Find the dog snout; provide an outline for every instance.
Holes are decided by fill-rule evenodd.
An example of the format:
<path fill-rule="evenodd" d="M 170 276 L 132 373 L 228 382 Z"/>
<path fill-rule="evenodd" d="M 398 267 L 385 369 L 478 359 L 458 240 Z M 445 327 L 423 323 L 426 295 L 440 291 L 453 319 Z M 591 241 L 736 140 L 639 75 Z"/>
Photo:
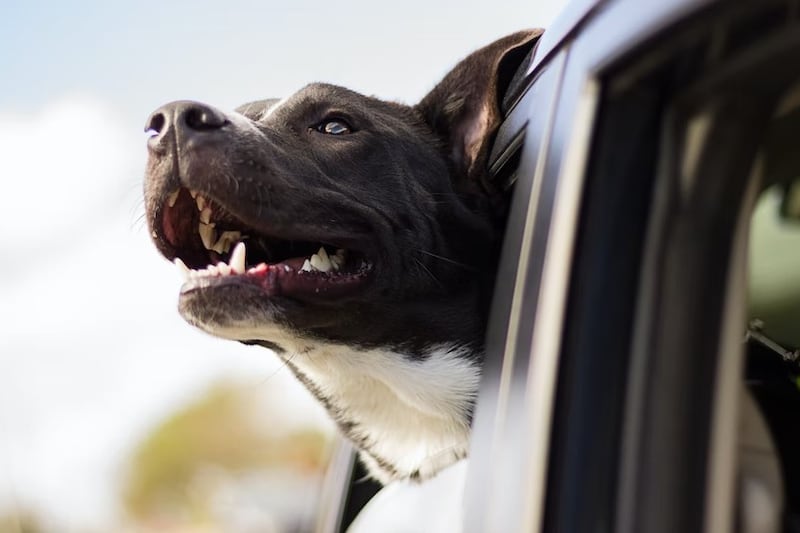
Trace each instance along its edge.
<path fill-rule="evenodd" d="M 149 134 L 148 147 L 157 152 L 164 151 L 172 142 L 182 144 L 199 140 L 211 134 L 220 130 L 229 123 L 225 114 L 211 106 L 197 102 L 189 101 L 177 101 L 165 105 L 157 109 L 148 118 L 144 130 Z"/>

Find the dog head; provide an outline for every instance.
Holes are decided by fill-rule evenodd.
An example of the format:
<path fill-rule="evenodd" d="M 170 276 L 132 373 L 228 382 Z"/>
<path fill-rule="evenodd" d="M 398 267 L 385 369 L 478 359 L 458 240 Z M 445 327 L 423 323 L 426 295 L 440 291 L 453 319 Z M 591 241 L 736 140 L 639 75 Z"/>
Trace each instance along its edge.
<path fill-rule="evenodd" d="M 500 120 L 499 99 L 515 68 L 505 61 L 531 48 L 540 31 L 514 33 L 463 59 L 416 107 L 386 102 L 331 85 L 314 83 L 285 99 L 249 103 L 228 114 L 197 102 L 174 102 L 155 111 L 147 122 L 149 156 L 145 186 L 147 220 L 157 248 L 184 271 L 187 279 L 179 295 L 179 311 L 186 320 L 213 335 L 272 348 L 322 402 L 347 435 L 358 444 L 373 474 L 380 480 L 425 477 L 466 454 L 472 402 L 477 389 L 484 329 L 503 226 L 505 198 L 493 189 L 486 168 L 489 149 Z"/>
<path fill-rule="evenodd" d="M 362 346 L 406 346 L 414 348 L 445 341 L 480 342 L 488 287 L 492 283 L 500 225 L 495 201 L 484 186 L 487 148 L 498 123 L 498 71 L 504 54 L 531 41 L 538 33 L 522 32 L 497 41 L 464 60 L 414 108 L 380 100 L 332 85 L 312 84 L 283 100 L 266 100 L 245 105 L 230 114 L 196 102 L 174 102 L 155 111 L 147 122 L 149 156 L 145 186 L 147 220 L 156 245 L 165 256 L 198 271 L 222 263 L 221 267 L 190 275 L 180 294 L 180 312 L 188 321 L 213 334 L 243 341 L 266 343 L 279 350 L 287 348 L 261 334 L 276 325 L 307 337 Z M 232 258 L 237 242 L 244 243 L 244 269 L 240 251 Z"/>

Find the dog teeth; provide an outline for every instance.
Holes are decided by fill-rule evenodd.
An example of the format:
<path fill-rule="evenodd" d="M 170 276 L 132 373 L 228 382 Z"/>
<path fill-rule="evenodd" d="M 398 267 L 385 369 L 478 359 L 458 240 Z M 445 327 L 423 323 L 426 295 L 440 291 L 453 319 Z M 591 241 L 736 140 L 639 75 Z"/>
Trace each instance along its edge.
<path fill-rule="evenodd" d="M 246 270 L 246 246 L 244 242 L 238 242 L 234 248 L 229 260 L 230 265 L 222 260 L 215 265 L 209 265 L 203 269 L 190 269 L 180 258 L 176 258 L 173 262 L 178 269 L 180 274 L 185 281 L 193 280 L 205 277 L 237 275 L 242 274 L 260 272 L 267 269 L 267 264 L 261 263 L 256 267 Z M 227 242 L 225 246 L 229 248 L 231 242 L 229 239 L 240 232 L 223 232 L 223 237 L 219 240 Z"/>
<path fill-rule="evenodd" d="M 226 247 L 226 243 L 229 250 L 230 244 L 225 240 L 221 238 L 209 249 L 216 252 L 219 254 L 227 253 Z"/>
<path fill-rule="evenodd" d="M 190 273 L 193 272 L 188 267 L 181 259 L 176 257 L 173 262 L 178 269 L 182 279 L 187 282 L 190 277 Z"/>
<path fill-rule="evenodd" d="M 220 275 L 226 276 L 231 274 L 232 272 L 232 268 L 224 262 L 220 262 L 216 265 L 215 265 Z"/>
<path fill-rule="evenodd" d="M 174 207 L 174 204 L 175 205 L 181 189 L 177 189 L 167 197 L 167 203 L 169 207 Z"/>
<path fill-rule="evenodd" d="M 207 201 L 206 200 L 203 196 L 198 194 L 195 198 L 198 210 L 202 212 L 206 206 L 207 205 Z"/>
<path fill-rule="evenodd" d="M 331 256 L 330 255 L 330 259 L 333 269 L 337 271 L 343 267 L 345 263 L 345 250 L 341 249 L 338 249 L 335 255 Z"/>
<path fill-rule="evenodd" d="M 247 270 L 248 275 L 249 274 L 256 274 L 266 272 L 268 268 L 267 264 L 262 262 L 258 264 L 258 265 Z"/>
<path fill-rule="evenodd" d="M 220 254 L 229 252 L 233 243 L 239 241 L 241 237 L 241 232 L 237 231 L 223 231 L 214 245 L 210 249 Z"/>
<path fill-rule="evenodd" d="M 346 264 L 346 251 L 342 249 L 338 249 L 335 255 L 329 255 L 324 247 L 320 247 L 317 253 L 313 254 L 310 258 L 306 259 L 299 271 L 302 272 L 327 272 L 340 270 Z"/>
<path fill-rule="evenodd" d="M 204 278 L 251 274 L 261 274 L 278 265 L 269 265 L 263 262 L 247 269 L 246 262 L 246 244 L 239 239 L 242 233 L 234 231 L 227 231 L 222 233 L 212 249 L 218 249 L 227 252 L 233 243 L 236 243 L 229 257 L 228 262 L 220 261 L 214 265 L 210 264 L 204 269 L 190 269 L 179 257 L 172 260 L 183 280 L 189 282 Z M 330 256 L 322 246 L 317 252 L 305 260 L 298 272 L 327 272 L 340 270 L 346 262 L 346 250 L 338 249 L 336 253 Z M 201 223 L 201 234 L 211 234 L 216 235 L 216 230 Z M 289 273 L 293 269 L 288 265 L 282 264 L 283 272 Z"/>
<path fill-rule="evenodd" d="M 200 215 L 200 220 L 205 224 L 210 224 L 211 222 L 211 218 L 212 212 L 211 208 L 210 208 L 206 206 L 201 212 Z M 198 199 L 200 198 L 202 197 L 198 197 Z"/>
<path fill-rule="evenodd" d="M 218 232 L 211 220 L 211 210 L 203 199 L 197 205 L 203 205 L 198 226 L 198 232 L 205 248 L 221 255 L 229 253 L 228 263 L 220 261 L 215 265 L 209 265 L 203 269 L 190 269 L 179 257 L 173 261 L 184 280 L 194 280 L 205 277 L 253 274 L 263 273 L 270 267 L 264 262 L 248 269 L 246 244 L 242 240 L 249 238 L 238 231 L 224 231 Z M 298 272 L 320 272 L 324 273 L 342 270 L 348 257 L 345 249 L 337 249 L 336 253 L 330 255 L 322 245 L 317 252 L 305 260 Z M 290 266 L 283 264 L 283 270 L 288 273 L 292 270 Z M 197 195 L 195 199 L 202 199 L 202 195 Z"/>
<path fill-rule="evenodd" d="M 230 266 L 234 273 L 239 274 L 245 273 L 246 265 L 246 246 L 244 242 L 239 242 L 234 248 L 233 252 L 230 258 Z"/>
<path fill-rule="evenodd" d="M 215 245 L 217 241 L 217 233 L 213 226 L 201 222 L 198 227 L 198 231 L 204 246 L 207 249 L 212 250 Z"/>
<path fill-rule="evenodd" d="M 310 261 L 310 265 L 319 271 L 323 272 L 327 272 L 331 270 L 332 266 L 331 261 L 324 247 L 320 247 L 317 253 L 311 256 Z"/>

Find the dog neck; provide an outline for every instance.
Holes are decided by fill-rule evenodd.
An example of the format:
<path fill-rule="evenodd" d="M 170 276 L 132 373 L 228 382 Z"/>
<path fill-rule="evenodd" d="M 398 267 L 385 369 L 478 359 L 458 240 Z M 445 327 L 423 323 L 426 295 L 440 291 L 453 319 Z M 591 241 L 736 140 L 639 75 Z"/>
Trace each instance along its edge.
<path fill-rule="evenodd" d="M 471 410 L 478 388 L 480 373 L 479 360 L 469 347 L 454 345 L 435 345 L 420 353 L 411 354 L 396 350 L 375 348 L 363 349 L 300 337 L 277 325 L 266 330 L 241 327 L 210 332 L 217 336 L 248 342 L 263 340 L 272 347 L 296 376 L 323 405 L 341 429 L 360 449 L 360 453 L 372 476 L 383 483 L 399 479 L 423 480 L 467 455 Z"/>

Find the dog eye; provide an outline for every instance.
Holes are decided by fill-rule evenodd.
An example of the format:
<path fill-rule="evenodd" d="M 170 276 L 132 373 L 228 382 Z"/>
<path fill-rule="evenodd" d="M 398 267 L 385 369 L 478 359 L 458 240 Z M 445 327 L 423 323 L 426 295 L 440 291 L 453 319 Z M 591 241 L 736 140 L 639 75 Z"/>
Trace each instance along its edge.
<path fill-rule="evenodd" d="M 352 129 L 350 125 L 341 119 L 334 119 L 330 120 L 327 120 L 321 123 L 317 126 L 317 130 L 322 133 L 334 135 L 339 135 L 352 133 Z"/>

